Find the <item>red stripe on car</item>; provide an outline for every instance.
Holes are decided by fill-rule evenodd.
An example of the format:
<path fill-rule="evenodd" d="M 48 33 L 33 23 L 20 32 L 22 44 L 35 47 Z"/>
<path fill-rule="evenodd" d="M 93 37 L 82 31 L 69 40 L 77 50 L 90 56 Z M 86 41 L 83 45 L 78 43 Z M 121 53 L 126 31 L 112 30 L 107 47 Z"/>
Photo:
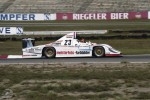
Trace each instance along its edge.
<path fill-rule="evenodd" d="M 105 56 L 121 56 L 121 54 L 105 54 Z"/>
<path fill-rule="evenodd" d="M 0 59 L 7 59 L 8 57 L 8 55 L 0 55 Z"/>

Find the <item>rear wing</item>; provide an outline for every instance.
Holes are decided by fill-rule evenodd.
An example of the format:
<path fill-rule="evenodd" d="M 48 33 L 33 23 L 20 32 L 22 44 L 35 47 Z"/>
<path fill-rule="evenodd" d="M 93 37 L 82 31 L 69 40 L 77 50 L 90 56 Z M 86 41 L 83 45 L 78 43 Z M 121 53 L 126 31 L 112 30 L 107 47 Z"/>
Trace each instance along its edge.
<path fill-rule="evenodd" d="M 35 39 L 29 38 L 24 38 L 26 39 L 22 39 L 22 49 L 32 47 L 35 45 Z"/>

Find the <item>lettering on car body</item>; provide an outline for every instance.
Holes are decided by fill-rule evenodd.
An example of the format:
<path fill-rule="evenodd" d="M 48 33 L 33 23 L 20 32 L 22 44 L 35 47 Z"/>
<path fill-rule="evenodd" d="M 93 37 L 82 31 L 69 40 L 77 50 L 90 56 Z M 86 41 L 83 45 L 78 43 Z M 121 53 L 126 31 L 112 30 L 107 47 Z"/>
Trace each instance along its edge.
<path fill-rule="evenodd" d="M 90 51 L 76 51 L 76 54 L 90 54 Z"/>
<path fill-rule="evenodd" d="M 34 53 L 37 52 L 42 51 L 40 48 L 30 48 L 32 49 L 28 49 L 29 54 L 30 53 Z"/>
<path fill-rule="evenodd" d="M 34 49 L 32 48 L 27 50 L 29 51 L 27 52 L 31 53 L 34 53 Z"/>
<path fill-rule="evenodd" d="M 74 51 L 57 51 L 56 54 L 74 54 Z"/>

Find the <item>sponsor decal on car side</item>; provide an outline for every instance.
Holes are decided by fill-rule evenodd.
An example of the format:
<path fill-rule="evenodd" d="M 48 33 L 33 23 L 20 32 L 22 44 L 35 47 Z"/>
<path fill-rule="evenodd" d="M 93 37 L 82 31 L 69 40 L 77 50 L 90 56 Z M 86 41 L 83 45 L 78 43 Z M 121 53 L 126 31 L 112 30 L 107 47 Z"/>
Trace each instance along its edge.
<path fill-rule="evenodd" d="M 73 35 L 66 35 L 66 38 L 73 38 L 75 36 Z"/>
<path fill-rule="evenodd" d="M 41 48 L 29 48 L 31 49 L 26 49 L 27 52 L 32 53 L 38 52 L 43 50 L 39 49 Z"/>
<path fill-rule="evenodd" d="M 74 51 L 76 52 L 72 51 L 57 51 L 56 54 L 79 54 L 77 55 L 82 54 L 90 54 L 90 51 Z"/>
<path fill-rule="evenodd" d="M 90 54 L 90 51 L 76 51 L 76 54 Z"/>
<path fill-rule="evenodd" d="M 74 54 L 74 51 L 57 51 L 56 54 Z"/>

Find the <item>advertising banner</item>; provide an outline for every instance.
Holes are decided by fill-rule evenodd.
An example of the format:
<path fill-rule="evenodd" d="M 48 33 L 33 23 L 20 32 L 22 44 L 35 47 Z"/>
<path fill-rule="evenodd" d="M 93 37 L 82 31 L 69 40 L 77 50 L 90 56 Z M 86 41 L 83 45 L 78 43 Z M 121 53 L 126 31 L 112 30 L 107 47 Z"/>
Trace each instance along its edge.
<path fill-rule="evenodd" d="M 56 20 L 74 20 L 73 17 L 73 13 L 57 13 L 56 16 Z"/>
<path fill-rule="evenodd" d="M 107 13 L 107 20 L 116 20 L 129 19 L 129 13 Z"/>
<path fill-rule="evenodd" d="M 148 19 L 150 19 L 150 11 L 148 11 Z"/>
<path fill-rule="evenodd" d="M 17 13 L 19 14 L 12 13 L 8 14 L 0 13 L 0 20 L 3 21 L 32 21 L 47 20 L 56 20 L 56 14 L 25 14 Z"/>
<path fill-rule="evenodd" d="M 12 14 L 6 14 L 0 13 L 0 21 L 39 21 L 56 20 L 113 20 L 130 19 L 150 19 L 150 12 L 144 11 L 146 12 L 126 12 L 110 13 L 112 12 L 108 13 L 78 13 L 80 14 L 74 13 L 64 13 L 48 14 L 50 13 L 44 14 L 16 14 L 10 13 Z"/>
<path fill-rule="evenodd" d="M 22 35 L 23 33 L 23 28 L 21 27 L 0 27 L 0 35 Z"/>
<path fill-rule="evenodd" d="M 73 14 L 73 20 L 107 20 L 108 15 L 106 14 L 108 13 L 87 13 L 85 14 Z"/>
<path fill-rule="evenodd" d="M 115 20 L 130 19 L 148 19 L 148 12 L 146 11 L 144 12 L 127 12 L 111 13 L 112 12 L 108 13 L 78 13 L 80 14 L 72 13 L 58 13 L 56 14 L 57 18 L 55 19 L 60 20 Z M 149 17 L 150 19 L 150 15 L 149 13 Z"/>
<path fill-rule="evenodd" d="M 148 12 L 146 11 L 144 12 L 129 12 L 129 19 L 148 19 Z"/>

